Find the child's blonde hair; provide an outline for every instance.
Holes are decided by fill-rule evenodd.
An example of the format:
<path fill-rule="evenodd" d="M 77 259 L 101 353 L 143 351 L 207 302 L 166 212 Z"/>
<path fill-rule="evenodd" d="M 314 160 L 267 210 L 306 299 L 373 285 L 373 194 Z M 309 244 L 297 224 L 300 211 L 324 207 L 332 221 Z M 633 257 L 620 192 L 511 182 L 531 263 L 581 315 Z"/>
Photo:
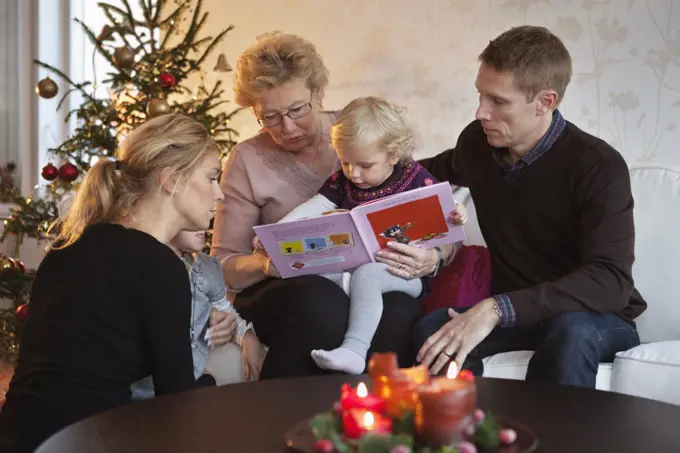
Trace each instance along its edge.
<path fill-rule="evenodd" d="M 159 183 L 162 170 L 169 169 L 167 173 L 177 178 L 176 184 L 180 185 L 187 179 L 203 158 L 209 154 L 218 152 L 218 146 L 202 124 L 186 116 L 179 114 L 167 114 L 147 121 L 131 132 L 119 146 L 114 160 L 103 158 L 90 168 L 76 193 L 72 203 L 64 217 L 57 220 L 50 229 L 59 229 L 58 235 L 52 244 L 52 248 L 64 248 L 74 243 L 81 235 L 87 226 L 98 223 L 115 221 L 131 213 L 139 200 L 148 193 L 160 190 L 163 182 Z"/>
<path fill-rule="evenodd" d="M 409 126 L 403 115 L 405 109 L 398 107 L 384 99 L 377 97 L 362 97 L 351 101 L 340 113 L 331 130 L 331 141 L 334 148 L 344 147 L 375 146 L 387 152 L 392 153 L 401 160 L 409 158 L 415 149 L 415 137 L 413 129 Z"/>

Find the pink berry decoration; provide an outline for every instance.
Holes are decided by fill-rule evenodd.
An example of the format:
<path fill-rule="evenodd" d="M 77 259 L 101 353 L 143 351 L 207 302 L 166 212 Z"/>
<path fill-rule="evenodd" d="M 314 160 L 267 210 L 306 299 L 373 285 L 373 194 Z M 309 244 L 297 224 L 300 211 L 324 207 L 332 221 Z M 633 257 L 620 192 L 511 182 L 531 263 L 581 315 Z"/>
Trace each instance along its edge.
<path fill-rule="evenodd" d="M 336 413 L 338 413 L 342 412 L 342 406 L 340 401 L 335 401 L 332 406 L 332 410 Z"/>
<path fill-rule="evenodd" d="M 517 437 L 517 432 L 512 429 L 507 428 L 499 431 L 499 438 L 500 442 L 506 445 L 508 445 L 512 444 L 516 441 Z"/>
<path fill-rule="evenodd" d="M 455 446 L 459 453 L 477 453 L 477 449 L 475 445 L 472 443 L 466 441 L 457 442 Z"/>
<path fill-rule="evenodd" d="M 390 450 L 390 453 L 411 453 L 411 449 L 408 446 L 404 445 L 397 445 Z"/>
<path fill-rule="evenodd" d="M 466 425 L 463 431 L 465 435 L 465 436 L 470 437 L 474 436 L 474 435 L 476 431 L 476 426 L 473 424 L 469 424 L 467 425 Z"/>
<path fill-rule="evenodd" d="M 322 439 L 315 442 L 315 450 L 320 453 L 332 453 L 334 452 L 334 448 L 333 444 L 330 440 L 326 439 Z"/>
<path fill-rule="evenodd" d="M 473 414 L 473 418 L 476 424 L 477 423 L 478 424 L 484 421 L 485 417 L 485 415 L 484 411 L 480 409 L 476 409 Z"/>

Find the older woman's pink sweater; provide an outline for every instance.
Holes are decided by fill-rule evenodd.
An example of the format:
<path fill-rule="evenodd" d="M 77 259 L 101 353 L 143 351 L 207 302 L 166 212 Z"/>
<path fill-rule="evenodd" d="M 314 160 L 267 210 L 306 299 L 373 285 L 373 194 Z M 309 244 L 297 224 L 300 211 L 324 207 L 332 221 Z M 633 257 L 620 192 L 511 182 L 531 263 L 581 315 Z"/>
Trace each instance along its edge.
<path fill-rule="evenodd" d="M 224 195 L 224 200 L 218 204 L 213 233 L 211 254 L 220 260 L 223 265 L 229 259 L 237 255 L 250 254 L 252 250 L 251 246 L 254 235 L 253 226 L 277 222 L 293 209 L 313 196 L 331 174 L 339 169 L 338 163 L 322 174 L 316 173 L 306 164 L 302 162 L 292 153 L 283 149 L 272 140 L 269 134 L 263 131 L 255 136 L 240 143 L 231 151 L 224 165 L 221 185 Z M 327 160 L 336 154 L 328 143 L 326 130 L 324 142 L 320 148 L 318 159 Z M 331 121 L 335 119 L 335 114 L 331 114 Z"/>

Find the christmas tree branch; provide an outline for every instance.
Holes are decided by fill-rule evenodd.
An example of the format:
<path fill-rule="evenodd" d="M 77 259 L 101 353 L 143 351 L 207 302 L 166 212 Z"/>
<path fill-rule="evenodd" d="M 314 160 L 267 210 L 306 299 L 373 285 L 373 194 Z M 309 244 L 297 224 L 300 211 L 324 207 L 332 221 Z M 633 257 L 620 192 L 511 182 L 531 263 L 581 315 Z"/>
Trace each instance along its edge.
<path fill-rule="evenodd" d="M 142 12 L 147 27 L 154 22 L 151 15 L 151 11 L 149 5 L 147 4 L 145 0 L 138 0 L 138 3 Z"/>
<path fill-rule="evenodd" d="M 130 30 L 131 32 L 140 44 L 140 49 L 144 51 L 148 55 L 149 53 L 144 46 L 144 42 L 137 32 L 135 23 L 136 21 L 130 5 L 129 0 L 122 0 L 127 12 L 126 16 L 130 25 Z"/>
<path fill-rule="evenodd" d="M 203 63 L 207 57 L 213 50 L 217 44 L 221 42 L 228 32 L 234 28 L 233 25 L 229 25 L 226 29 L 221 32 L 215 37 L 210 45 L 206 49 L 201 57 L 197 61 L 196 65 L 200 67 Z"/>
<path fill-rule="evenodd" d="M 161 42 L 160 49 L 165 49 L 168 42 L 171 36 L 175 32 L 177 25 L 177 19 L 181 14 L 183 12 L 183 8 L 180 6 L 173 11 L 169 16 L 160 23 L 161 26 L 167 24 L 169 28 L 165 34 Z"/>
<path fill-rule="evenodd" d="M 185 48 L 189 48 L 194 41 L 196 35 L 198 31 L 197 25 L 199 21 L 198 18 L 201 12 L 202 0 L 198 0 L 190 22 L 189 27 L 186 33 L 182 44 L 184 44 Z"/>
<path fill-rule="evenodd" d="M 115 65 L 114 64 L 112 57 L 106 50 L 103 46 L 101 41 L 97 37 L 94 33 L 93 30 L 80 20 L 76 18 L 73 20 L 79 24 L 80 24 L 81 28 L 95 48 L 111 65 Z"/>
<path fill-rule="evenodd" d="M 100 5 L 104 14 L 112 23 L 116 24 L 115 28 L 124 44 L 129 48 L 133 47 L 128 40 L 125 33 L 127 30 L 125 26 L 123 21 L 115 18 L 111 11 L 112 10 L 120 14 L 124 15 L 125 14 L 121 9 L 114 6 L 104 3 L 100 3 Z M 110 57 L 112 62 L 113 63 L 112 57 Z"/>
<path fill-rule="evenodd" d="M 75 86 L 66 91 L 66 92 L 62 97 L 59 102 L 56 109 L 59 110 L 61 109 L 65 101 L 71 93 L 75 91 L 79 91 L 82 87 Z M 67 122 L 71 113 L 69 111 L 69 114 L 67 114 L 66 120 Z M 89 85 L 89 82 L 87 82 L 82 86 Z"/>
<path fill-rule="evenodd" d="M 84 90 L 82 88 L 82 84 L 77 84 L 64 73 L 58 69 L 46 63 L 40 61 L 34 58 L 33 62 L 42 68 L 47 69 L 51 71 L 59 76 L 65 80 L 71 85 L 77 88 L 87 99 L 94 100 L 92 96 Z"/>

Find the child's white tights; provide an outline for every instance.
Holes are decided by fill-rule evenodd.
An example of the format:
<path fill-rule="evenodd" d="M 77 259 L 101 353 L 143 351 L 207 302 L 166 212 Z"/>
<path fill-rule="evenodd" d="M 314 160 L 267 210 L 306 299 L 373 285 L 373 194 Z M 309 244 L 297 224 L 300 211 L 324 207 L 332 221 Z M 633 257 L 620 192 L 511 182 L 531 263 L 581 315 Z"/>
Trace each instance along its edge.
<path fill-rule="evenodd" d="M 359 374 L 364 371 L 366 364 L 366 356 L 382 315 L 383 307 L 383 294 L 393 291 L 403 292 L 414 297 L 419 297 L 423 289 L 421 278 L 407 280 L 389 273 L 387 265 L 382 263 L 367 263 L 350 272 L 321 274 L 338 284 L 347 292 L 350 298 L 350 305 L 348 329 L 341 346 L 330 351 L 322 350 L 313 350 L 311 354 L 314 361 L 323 369 L 336 370 L 352 374 Z"/>

